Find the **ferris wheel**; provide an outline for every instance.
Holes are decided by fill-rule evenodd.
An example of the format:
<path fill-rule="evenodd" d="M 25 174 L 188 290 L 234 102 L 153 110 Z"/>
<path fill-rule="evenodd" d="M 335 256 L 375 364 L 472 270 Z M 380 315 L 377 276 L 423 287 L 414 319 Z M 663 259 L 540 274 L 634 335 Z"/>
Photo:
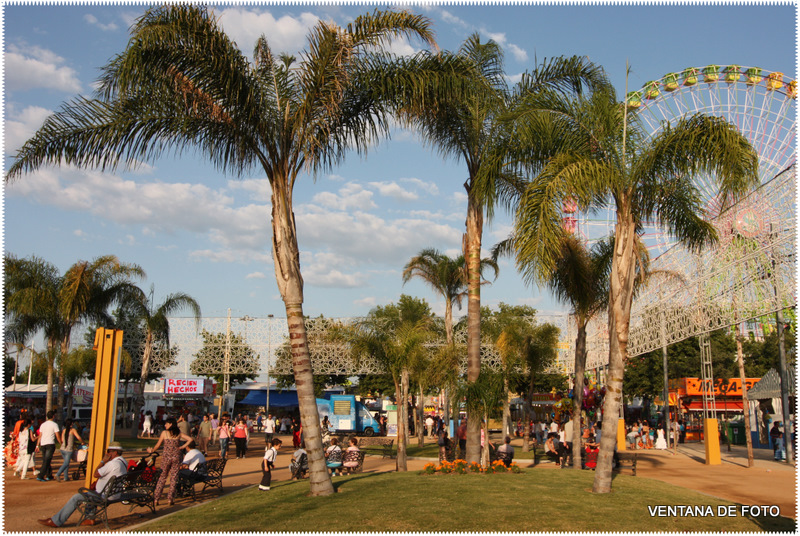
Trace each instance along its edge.
<path fill-rule="evenodd" d="M 768 71 L 754 67 L 708 65 L 700 68 L 690 67 L 678 72 L 668 73 L 659 79 L 647 82 L 641 89 L 629 92 L 626 97 L 628 112 L 636 115 L 651 137 L 660 133 L 665 124 L 699 113 L 722 117 L 735 126 L 751 143 L 759 155 L 759 174 L 761 186 L 766 185 L 795 165 L 797 82 L 784 77 L 784 73 Z M 564 227 L 571 231 L 579 233 L 582 238 L 591 240 L 612 234 L 616 215 L 610 207 L 599 214 L 599 220 L 577 212 L 575 205 L 566 202 L 563 209 Z M 650 253 L 651 258 L 655 258 L 675 245 L 675 239 L 654 224 L 645 224 L 642 238 Z M 705 201 L 705 219 L 714 220 L 721 215 L 721 207 L 716 194 L 716 186 L 709 176 L 699 175 L 693 179 Z M 763 225 L 763 214 L 750 212 L 738 215 L 740 231 L 754 233 L 753 226 Z M 776 205 L 762 210 L 776 209 Z"/>

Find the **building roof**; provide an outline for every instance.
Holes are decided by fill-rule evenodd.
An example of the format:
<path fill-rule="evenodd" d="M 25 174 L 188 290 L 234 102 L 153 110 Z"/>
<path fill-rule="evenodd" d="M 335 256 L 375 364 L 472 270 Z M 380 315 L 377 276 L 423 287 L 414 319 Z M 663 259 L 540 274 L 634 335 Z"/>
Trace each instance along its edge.
<path fill-rule="evenodd" d="M 781 398 L 781 385 L 779 373 L 774 369 L 770 369 L 752 388 L 747 391 L 748 400 L 758 400 L 776 398 Z M 795 384 L 789 380 L 788 385 L 788 390 L 789 396 L 795 396 Z"/>

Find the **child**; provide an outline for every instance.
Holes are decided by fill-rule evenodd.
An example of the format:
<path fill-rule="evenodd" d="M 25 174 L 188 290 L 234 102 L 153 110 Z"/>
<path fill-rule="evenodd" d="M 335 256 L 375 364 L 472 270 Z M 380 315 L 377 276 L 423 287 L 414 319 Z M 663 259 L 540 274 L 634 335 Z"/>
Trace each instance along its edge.
<path fill-rule="evenodd" d="M 277 455 L 277 450 L 283 442 L 279 439 L 275 437 L 272 441 L 271 446 L 267 447 L 262 462 L 262 479 L 258 489 L 261 491 L 269 491 L 271 482 L 271 472 L 274 467 L 274 465 Z"/>

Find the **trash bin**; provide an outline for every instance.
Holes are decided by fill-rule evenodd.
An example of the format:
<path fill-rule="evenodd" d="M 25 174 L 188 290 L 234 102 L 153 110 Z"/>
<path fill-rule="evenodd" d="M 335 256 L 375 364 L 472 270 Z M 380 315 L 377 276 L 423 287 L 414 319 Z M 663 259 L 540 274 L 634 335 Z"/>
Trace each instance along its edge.
<path fill-rule="evenodd" d="M 728 432 L 728 437 L 730 438 L 731 444 L 740 445 L 745 445 L 746 443 L 745 427 L 743 422 L 727 422 Z"/>

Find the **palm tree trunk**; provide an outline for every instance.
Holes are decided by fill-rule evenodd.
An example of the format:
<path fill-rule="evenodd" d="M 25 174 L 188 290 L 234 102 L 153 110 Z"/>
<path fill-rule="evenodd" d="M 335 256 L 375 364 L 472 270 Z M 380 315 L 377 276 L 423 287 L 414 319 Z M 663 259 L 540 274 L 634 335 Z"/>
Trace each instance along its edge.
<path fill-rule="evenodd" d="M 420 383 L 419 388 L 419 393 L 417 403 L 417 427 L 418 447 L 424 447 L 425 428 L 424 427 L 424 398 L 422 385 Z"/>
<path fill-rule="evenodd" d="M 481 367 L 480 354 L 481 337 L 480 328 L 480 307 L 481 303 L 480 290 L 481 286 L 480 259 L 483 219 L 482 209 L 473 192 L 468 190 L 469 199 L 464 244 L 465 256 L 467 264 L 468 287 L 467 356 L 467 383 L 475 383 L 478 379 Z M 466 457 L 468 462 L 480 462 L 480 415 L 467 415 L 467 448 Z M 467 403 L 468 409 L 472 404 Z"/>
<path fill-rule="evenodd" d="M 573 430 L 572 447 L 573 468 L 580 470 L 582 466 L 581 431 L 581 417 L 583 398 L 583 379 L 585 371 L 586 355 L 586 327 L 587 321 L 583 315 L 577 315 L 578 328 L 576 340 L 575 367 L 575 380 L 573 392 Z"/>
<path fill-rule="evenodd" d="M 150 362 L 152 357 L 153 345 L 153 332 L 148 328 L 146 334 L 141 373 L 139 382 L 140 392 L 136 399 L 135 405 L 137 410 L 135 414 L 139 415 L 145 406 L 145 388 L 149 374 Z M 131 433 L 131 437 L 135 438 L 137 437 L 138 427 L 132 427 Z"/>
<path fill-rule="evenodd" d="M 501 440 L 504 440 L 505 436 L 512 436 L 512 427 L 510 410 L 509 387 L 508 376 L 504 377 L 504 378 L 504 396 L 502 424 L 502 436 Z"/>
<path fill-rule="evenodd" d="M 624 368 L 627 357 L 627 347 L 635 265 L 634 260 L 635 226 L 631 214 L 629 201 L 623 198 L 618 208 L 609 296 L 609 365 L 605 397 L 603 404 L 603 424 L 600 448 L 592 491 L 596 493 L 607 493 L 611 491 L 614 444 L 617 440 L 617 432 L 620 407 L 622 403 L 622 388 L 624 376 Z"/>
<path fill-rule="evenodd" d="M 335 493 L 327 467 L 323 451 L 319 417 L 314 390 L 313 374 L 308 346 L 307 334 L 302 307 L 303 301 L 303 281 L 300 269 L 299 252 L 294 215 L 291 209 L 291 192 L 287 191 L 288 181 L 287 177 L 278 177 L 271 181 L 273 189 L 272 202 L 273 253 L 277 285 L 285 304 L 292 357 L 292 365 L 297 393 L 301 420 L 309 463 L 310 492 L 313 497 Z"/>
<path fill-rule="evenodd" d="M 531 450 L 531 439 L 530 426 L 532 411 L 532 403 L 533 387 L 532 381 L 524 401 L 523 408 L 524 421 L 523 424 L 523 452 L 527 452 Z"/>
<path fill-rule="evenodd" d="M 65 403 L 65 385 L 64 368 L 70 343 L 70 333 L 68 332 L 62 341 L 61 348 L 61 352 L 59 361 L 58 380 L 58 399 L 58 410 L 55 419 L 59 424 L 63 424 Z"/>
<path fill-rule="evenodd" d="M 47 383 L 46 402 L 45 413 L 46 413 L 53 409 L 53 397 L 54 375 L 55 359 L 56 355 L 55 346 L 55 342 L 48 339 L 46 353 L 47 351 Z"/>
<path fill-rule="evenodd" d="M 398 472 L 407 470 L 406 442 L 408 417 L 407 416 L 407 391 L 408 373 L 404 369 L 401 374 L 401 380 L 400 384 L 395 383 L 398 413 L 397 446 L 397 452 L 396 469 Z"/>
<path fill-rule="evenodd" d="M 485 410 L 483 415 L 482 424 L 484 440 L 484 446 L 481 451 L 481 466 L 488 467 L 490 463 L 490 455 L 488 421 L 488 410 Z"/>

